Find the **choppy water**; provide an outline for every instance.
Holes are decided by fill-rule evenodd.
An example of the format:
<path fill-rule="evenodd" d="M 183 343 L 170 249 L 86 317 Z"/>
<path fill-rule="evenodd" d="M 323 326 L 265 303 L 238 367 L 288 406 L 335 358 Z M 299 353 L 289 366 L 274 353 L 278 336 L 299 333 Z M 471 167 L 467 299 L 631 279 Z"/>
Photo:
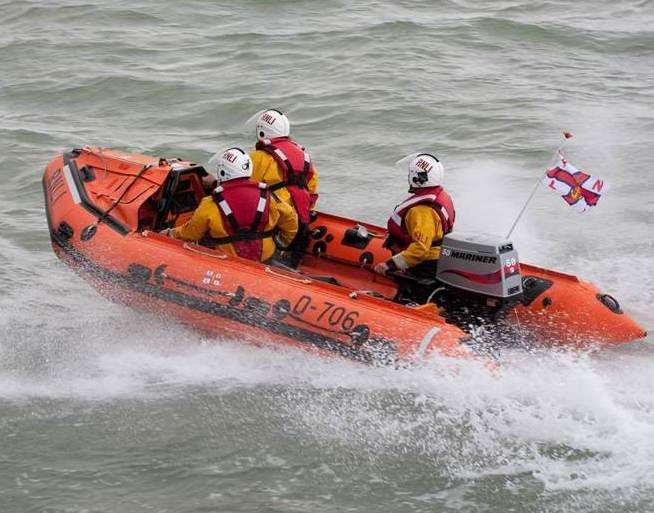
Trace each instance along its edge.
<path fill-rule="evenodd" d="M 378 222 L 405 192 L 405 181 L 390 164 L 411 151 L 427 148 L 445 161 L 448 186 L 457 201 L 460 227 L 504 232 L 557 144 L 561 127 L 576 133 L 569 157 L 613 183 L 596 212 L 584 217 L 566 210 L 560 199 L 541 191 L 514 237 L 524 260 L 581 274 L 614 294 L 643 325 L 654 329 L 654 265 L 652 260 L 654 161 L 654 5 L 651 1 L 337 2 L 229 2 L 0 0 L 0 256 L 0 512 L 475 511 L 650 511 L 654 509 L 654 355 L 650 341 L 599 354 L 507 353 L 502 371 L 494 376 L 474 364 L 435 364 L 413 370 L 376 369 L 289 352 L 272 352 L 209 339 L 161 319 L 144 316 L 102 300 L 54 258 L 48 243 L 40 187 L 42 167 L 53 154 L 83 144 L 99 144 L 201 160 L 228 144 L 252 144 L 241 123 L 261 107 L 276 106 L 289 112 L 296 136 L 309 147 L 322 173 L 321 209 Z"/>

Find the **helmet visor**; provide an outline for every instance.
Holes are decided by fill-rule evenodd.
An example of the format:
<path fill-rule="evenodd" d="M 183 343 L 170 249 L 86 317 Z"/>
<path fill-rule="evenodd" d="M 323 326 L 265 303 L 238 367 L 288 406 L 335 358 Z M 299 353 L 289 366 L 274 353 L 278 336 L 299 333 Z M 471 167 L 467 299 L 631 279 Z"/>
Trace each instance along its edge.
<path fill-rule="evenodd" d="M 269 109 L 262 109 L 253 115 L 245 122 L 243 126 L 246 131 L 250 132 L 255 131 L 257 123 L 261 115 Z"/>
<path fill-rule="evenodd" d="M 216 175 L 217 174 L 218 166 L 221 160 L 221 158 L 224 152 L 221 151 L 216 153 L 211 157 L 207 163 L 207 165 L 206 170 L 214 175 Z"/>
<path fill-rule="evenodd" d="M 424 154 L 424 152 L 416 152 L 406 156 L 395 162 L 394 167 L 397 171 L 407 173 L 410 163 L 419 155 Z"/>

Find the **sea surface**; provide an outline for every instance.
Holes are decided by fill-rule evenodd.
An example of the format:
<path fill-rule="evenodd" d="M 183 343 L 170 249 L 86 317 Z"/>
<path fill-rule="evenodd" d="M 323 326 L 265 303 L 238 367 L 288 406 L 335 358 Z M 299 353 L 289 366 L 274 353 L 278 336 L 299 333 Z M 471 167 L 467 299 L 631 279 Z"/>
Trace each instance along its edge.
<path fill-rule="evenodd" d="M 654 339 L 600 352 L 505 351 L 497 374 L 471 362 L 433 361 L 414 369 L 372 368 L 339 359 L 322 359 L 303 352 L 258 349 L 233 340 L 210 339 L 161 315 L 145 315 L 106 301 L 56 259 L 49 244 L 40 181 L 45 164 L 55 154 L 87 143 L 203 162 L 227 145 L 253 146 L 253 136 L 242 125 L 257 110 L 274 106 L 288 113 L 296 139 L 308 147 L 321 173 L 320 209 L 380 224 L 406 193 L 406 177 L 392 163 L 418 149 L 437 154 L 446 168 L 446 184 L 456 201 L 459 229 L 505 233 L 567 130 L 575 134 L 565 151 L 572 163 L 602 177 L 611 184 L 593 213 L 578 215 L 553 194 L 541 188 L 512 237 L 523 261 L 582 275 L 613 295 L 647 329 L 654 329 L 654 9 L 653 1 L 408 1 L 0 0 L 0 495 L 1 513 L 408 512 L 648 512 L 654 511 Z"/>

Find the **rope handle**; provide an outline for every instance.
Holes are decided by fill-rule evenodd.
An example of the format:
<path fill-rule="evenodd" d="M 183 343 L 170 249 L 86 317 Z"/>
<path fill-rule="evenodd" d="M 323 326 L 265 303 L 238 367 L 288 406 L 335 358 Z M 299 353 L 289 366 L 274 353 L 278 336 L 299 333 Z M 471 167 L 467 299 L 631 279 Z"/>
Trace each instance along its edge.
<path fill-rule="evenodd" d="M 217 254 L 213 252 L 206 252 L 199 249 L 201 247 L 197 244 L 193 244 L 186 242 L 183 244 L 183 248 L 189 251 L 203 255 L 208 256 L 219 259 L 224 260 L 228 259 L 230 257 L 226 253 L 222 252 Z M 215 251 L 217 250 L 212 250 Z"/>
<path fill-rule="evenodd" d="M 305 278 L 296 278 L 292 276 L 290 276 L 286 274 L 275 272 L 271 267 L 267 266 L 265 268 L 265 272 L 272 275 L 285 278 L 296 282 L 304 284 L 308 284 L 312 283 L 312 280 Z"/>

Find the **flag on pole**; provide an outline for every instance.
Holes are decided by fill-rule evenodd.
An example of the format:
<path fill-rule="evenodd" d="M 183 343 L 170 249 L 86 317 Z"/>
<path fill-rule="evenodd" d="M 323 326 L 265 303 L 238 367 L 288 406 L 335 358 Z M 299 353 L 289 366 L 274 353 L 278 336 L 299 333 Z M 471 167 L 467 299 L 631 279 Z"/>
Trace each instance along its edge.
<path fill-rule="evenodd" d="M 541 182 L 555 192 L 561 195 L 564 200 L 579 213 L 588 211 L 591 207 L 596 206 L 603 192 L 608 189 L 607 183 L 598 177 L 579 170 L 575 167 L 558 151 L 559 161 L 558 166 L 547 170 Z"/>

